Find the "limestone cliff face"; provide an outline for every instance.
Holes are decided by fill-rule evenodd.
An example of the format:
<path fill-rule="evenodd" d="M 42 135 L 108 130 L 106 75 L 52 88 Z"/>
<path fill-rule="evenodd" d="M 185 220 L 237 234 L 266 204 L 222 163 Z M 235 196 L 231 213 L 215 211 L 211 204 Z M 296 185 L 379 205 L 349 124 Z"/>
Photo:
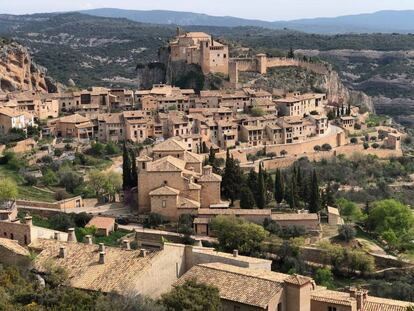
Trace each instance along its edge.
<path fill-rule="evenodd" d="M 48 92 L 48 85 L 52 86 L 46 77 L 46 70 L 33 62 L 27 49 L 15 42 L 0 42 L 0 92 L 21 91 L 35 91 Z"/>
<path fill-rule="evenodd" d="M 338 73 L 336 71 L 330 70 L 328 74 L 323 76 L 321 83 L 320 88 L 326 90 L 329 102 L 342 102 L 346 103 L 350 102 L 351 104 L 362 108 L 366 110 L 371 112 L 375 112 L 373 101 L 371 97 L 362 92 L 349 89 L 343 84 L 340 78 Z"/>

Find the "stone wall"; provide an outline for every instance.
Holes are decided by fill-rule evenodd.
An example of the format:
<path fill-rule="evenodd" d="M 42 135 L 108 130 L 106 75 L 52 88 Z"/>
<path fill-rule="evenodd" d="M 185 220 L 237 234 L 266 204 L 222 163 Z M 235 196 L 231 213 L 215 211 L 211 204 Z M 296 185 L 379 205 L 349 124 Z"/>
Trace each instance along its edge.
<path fill-rule="evenodd" d="M 31 243 L 32 236 L 31 227 L 30 225 L 18 223 L 19 222 L 2 222 L 4 221 L 0 222 L 0 237 L 18 241 L 19 244 L 23 245 L 27 245 Z"/>
<path fill-rule="evenodd" d="M 55 202 L 41 202 L 37 201 L 21 200 L 17 200 L 16 203 L 19 207 L 30 207 L 47 208 L 51 209 L 62 210 L 78 208 L 83 207 L 82 197 L 79 196 L 71 198 Z"/>

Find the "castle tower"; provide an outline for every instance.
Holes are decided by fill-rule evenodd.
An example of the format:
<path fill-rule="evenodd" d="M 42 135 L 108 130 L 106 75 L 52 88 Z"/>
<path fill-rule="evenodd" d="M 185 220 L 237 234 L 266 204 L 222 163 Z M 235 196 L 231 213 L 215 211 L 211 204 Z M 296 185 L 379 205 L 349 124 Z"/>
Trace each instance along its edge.
<path fill-rule="evenodd" d="M 260 74 L 266 74 L 267 72 L 267 58 L 266 54 L 258 54 L 256 55 L 257 65 L 257 69 Z"/>

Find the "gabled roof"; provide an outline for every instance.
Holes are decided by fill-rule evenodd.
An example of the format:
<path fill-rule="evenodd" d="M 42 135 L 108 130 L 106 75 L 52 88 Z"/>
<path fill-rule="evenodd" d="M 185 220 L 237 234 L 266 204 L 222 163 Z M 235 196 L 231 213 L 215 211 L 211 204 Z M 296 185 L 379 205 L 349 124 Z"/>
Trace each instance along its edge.
<path fill-rule="evenodd" d="M 153 147 L 153 152 L 161 152 L 170 151 L 177 152 L 175 151 L 182 152 L 187 150 L 187 146 L 182 142 L 172 138 L 158 144 Z"/>
<path fill-rule="evenodd" d="M 150 196 L 175 196 L 179 195 L 180 191 L 176 189 L 167 186 L 163 186 L 154 190 L 149 193 Z"/>
<path fill-rule="evenodd" d="M 89 244 L 39 239 L 30 245 L 30 248 L 39 252 L 34 262 L 34 269 L 40 272 L 46 272 L 48 268 L 51 264 L 57 267 L 64 268 L 67 273 L 69 282 L 72 287 L 109 293 L 114 292 L 122 294 L 134 289 L 135 284 L 141 281 L 140 276 L 151 266 L 153 259 L 161 252 L 150 252 L 144 257 L 140 257 L 140 250 L 128 250 L 115 247 L 105 247 L 105 264 L 99 264 L 99 253 L 98 246 Z M 59 250 L 62 245 L 66 248 L 66 254 L 65 258 L 59 257 Z"/>
<path fill-rule="evenodd" d="M 291 284 L 301 286 L 305 285 L 312 282 L 312 279 L 308 277 L 303 276 L 295 274 L 293 275 L 292 275 L 286 279 L 285 278 L 285 282 Z"/>
<path fill-rule="evenodd" d="M 161 158 L 153 162 L 149 162 L 148 165 L 147 171 L 156 171 L 169 172 L 167 171 L 173 172 L 184 171 L 185 169 L 185 163 L 183 160 L 176 158 L 172 156 L 168 156 Z"/>
<path fill-rule="evenodd" d="M 0 238 L 0 248 L 2 247 L 15 253 L 16 254 L 24 256 L 29 256 L 29 251 L 25 248 L 18 244 L 18 242 L 14 240 L 12 240 L 5 238 Z"/>
<path fill-rule="evenodd" d="M 202 163 L 203 161 L 203 156 L 195 153 L 186 151 L 184 154 L 184 161 L 186 161 L 188 163 Z"/>
<path fill-rule="evenodd" d="M 179 195 L 179 199 L 178 208 L 181 209 L 196 209 L 200 208 L 200 203 L 196 201 L 180 196 Z"/>
<path fill-rule="evenodd" d="M 183 284 L 186 280 L 195 279 L 200 282 L 212 285 L 218 288 L 221 299 L 237 302 L 247 305 L 265 309 L 276 295 L 283 290 L 283 285 L 278 281 L 273 280 L 257 273 L 250 269 L 236 267 L 224 264 L 213 263 L 211 264 L 203 264 L 192 267 L 186 274 L 177 281 L 176 285 Z M 266 274 L 271 274 L 272 272 L 266 270 Z"/>
<path fill-rule="evenodd" d="M 72 115 L 71 115 L 59 118 L 59 122 L 64 123 L 80 123 L 89 122 L 90 120 L 91 119 L 82 116 L 78 114 L 74 114 Z"/>
<path fill-rule="evenodd" d="M 115 219 L 110 217 L 106 217 L 96 216 L 90 220 L 86 226 L 87 227 L 91 227 L 93 226 L 97 228 L 98 229 L 106 229 L 114 226 L 115 224 Z"/>

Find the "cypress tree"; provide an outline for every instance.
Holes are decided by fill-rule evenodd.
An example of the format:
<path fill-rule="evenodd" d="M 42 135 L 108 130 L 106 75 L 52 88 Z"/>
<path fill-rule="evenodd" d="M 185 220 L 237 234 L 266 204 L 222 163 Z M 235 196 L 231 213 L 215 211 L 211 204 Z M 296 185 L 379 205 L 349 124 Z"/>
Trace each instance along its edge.
<path fill-rule="evenodd" d="M 309 212 L 314 213 L 315 213 L 319 212 L 321 208 L 320 197 L 319 187 L 316 172 L 314 169 L 311 179 L 311 185 L 309 200 Z"/>
<path fill-rule="evenodd" d="M 289 200 L 289 204 L 292 209 L 296 209 L 298 206 L 298 191 L 296 182 L 296 178 L 295 174 L 292 174 L 291 179 L 290 186 L 289 191 L 290 189 Z"/>
<path fill-rule="evenodd" d="M 225 165 L 224 172 L 222 180 L 222 193 L 224 197 L 231 200 L 231 206 L 233 206 L 235 200 L 239 198 L 240 192 L 240 184 L 242 180 L 242 173 L 240 168 L 237 162 L 230 155 L 229 150 L 227 150 L 227 153 Z"/>
<path fill-rule="evenodd" d="M 266 203 L 266 188 L 262 166 L 260 163 L 259 167 L 258 182 L 258 189 L 257 193 L 256 202 L 258 208 L 262 209 L 265 207 Z"/>
<path fill-rule="evenodd" d="M 275 192 L 274 194 L 276 202 L 280 204 L 283 201 L 284 197 L 284 190 L 285 190 L 283 178 L 279 169 L 277 169 L 275 179 Z"/>
<path fill-rule="evenodd" d="M 130 156 L 125 143 L 124 142 L 123 149 L 123 190 L 126 190 L 131 188 L 132 181 L 131 172 L 132 167 L 131 162 Z"/>
<path fill-rule="evenodd" d="M 255 204 L 255 201 L 254 196 L 252 192 L 249 187 L 245 186 L 244 186 L 241 191 L 240 200 L 240 207 L 243 209 L 250 209 L 254 208 Z"/>
<path fill-rule="evenodd" d="M 136 155 L 134 151 L 135 150 L 131 150 L 130 152 L 131 164 L 131 188 L 136 187 L 137 187 L 138 181 L 137 171 L 136 160 Z"/>

